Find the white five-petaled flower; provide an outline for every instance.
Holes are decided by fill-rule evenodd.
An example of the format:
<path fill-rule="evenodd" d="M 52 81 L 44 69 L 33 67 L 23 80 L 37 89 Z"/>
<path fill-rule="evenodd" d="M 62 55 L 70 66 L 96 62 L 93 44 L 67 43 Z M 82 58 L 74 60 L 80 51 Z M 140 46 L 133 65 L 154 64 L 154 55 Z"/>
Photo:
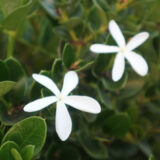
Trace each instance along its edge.
<path fill-rule="evenodd" d="M 56 111 L 56 119 L 55 121 L 56 131 L 59 137 L 62 141 L 65 141 L 69 136 L 71 132 L 72 128 L 72 122 L 66 106 L 65 104 L 69 105 L 79 110 L 95 114 L 100 112 L 101 108 L 98 102 L 94 99 L 90 97 L 86 96 L 72 95 L 67 95 L 77 86 L 79 79 L 78 81 L 78 76 L 76 72 L 72 71 L 70 71 L 65 74 L 62 90 L 60 91 L 54 82 L 49 78 L 43 75 L 33 74 L 33 78 L 39 83 L 41 84 L 50 90 L 55 96 L 51 96 L 42 98 L 34 101 L 24 106 L 24 111 L 29 112 L 33 112 L 38 111 L 42 109 L 55 102 L 57 102 Z"/>
<path fill-rule="evenodd" d="M 138 34 L 136 34 L 133 38 L 132 37 L 126 45 L 126 43 L 125 39 L 119 27 L 114 20 L 111 20 L 109 23 L 109 30 L 112 36 L 118 45 L 119 46 L 113 46 L 101 44 L 95 44 L 91 45 L 90 50 L 95 53 L 101 53 L 105 54 L 106 53 L 110 53 L 117 52 L 117 54 L 115 58 L 114 63 L 112 70 L 112 78 L 114 81 L 118 81 L 122 76 L 124 72 L 125 66 L 125 58 L 127 59 L 132 67 L 139 75 L 144 76 L 147 74 L 148 70 L 148 66 L 146 62 L 142 56 L 132 51 L 133 50 L 139 46 L 148 39 L 149 35 L 148 32 L 142 32 Z"/>

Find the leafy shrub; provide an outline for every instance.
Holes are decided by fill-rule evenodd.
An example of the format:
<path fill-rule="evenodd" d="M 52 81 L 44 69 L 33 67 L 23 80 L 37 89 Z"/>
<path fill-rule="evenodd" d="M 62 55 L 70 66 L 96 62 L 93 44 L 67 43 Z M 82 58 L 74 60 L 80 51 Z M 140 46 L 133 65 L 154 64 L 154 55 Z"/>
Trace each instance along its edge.
<path fill-rule="evenodd" d="M 90 160 L 94 159 L 115 160 L 158 160 L 160 156 L 160 131 L 159 127 L 160 117 L 160 103 L 159 99 L 160 93 L 160 75 L 159 77 L 160 65 L 159 61 L 160 53 L 160 12 L 158 8 L 160 5 L 160 0 L 50 0 L 0 0 L 0 53 L 1 57 L 0 64 L 0 144 L 0 160 L 30 160 L 34 159 L 47 160 L 57 159 L 62 160 L 66 159 L 73 160 Z M 23 111 L 25 105 L 34 100 L 51 95 L 50 91 L 32 79 L 32 73 L 39 73 L 51 78 L 61 89 L 64 75 L 70 70 L 74 70 L 79 75 L 79 85 L 73 92 L 73 94 L 86 95 L 94 98 L 101 104 L 101 113 L 97 114 L 92 114 L 78 111 L 72 108 L 68 108 L 73 122 L 72 132 L 69 138 L 64 142 L 59 139 L 55 130 L 55 117 L 56 105 L 52 105 L 40 111 L 31 113 L 27 113 Z M 150 35 L 149 39 L 141 46 L 137 49 L 138 53 L 144 57 L 148 64 L 149 68 L 148 74 L 144 77 L 137 75 L 131 68 L 126 60 L 126 68 L 122 78 L 115 83 L 112 79 L 111 72 L 115 56 L 114 54 L 95 54 L 90 51 L 90 46 L 95 43 L 114 45 L 116 44 L 108 29 L 108 23 L 113 19 L 118 23 L 127 41 L 136 34 L 142 31 L 147 31 Z"/>

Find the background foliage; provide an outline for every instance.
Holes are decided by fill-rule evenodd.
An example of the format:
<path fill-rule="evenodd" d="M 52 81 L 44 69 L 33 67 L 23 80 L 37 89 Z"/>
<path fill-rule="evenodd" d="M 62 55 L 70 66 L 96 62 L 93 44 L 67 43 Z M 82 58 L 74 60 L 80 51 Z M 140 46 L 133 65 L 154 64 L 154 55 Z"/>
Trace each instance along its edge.
<path fill-rule="evenodd" d="M 60 160 L 92 160 L 96 159 L 115 160 L 158 160 L 160 156 L 160 74 L 160 12 L 159 8 L 160 4 L 160 0 L 13 0 L 0 0 L 0 109 L 0 139 L 1 143 L 0 152 L 0 159 L 11 160 L 29 160 L 34 159 L 47 160 L 51 160 L 55 159 Z M 80 82 L 79 86 L 74 92 L 77 94 L 87 95 L 96 98 L 100 103 L 103 111 L 98 115 L 93 115 L 85 113 L 69 108 L 73 122 L 73 129 L 70 138 L 65 142 L 60 141 L 55 132 L 55 107 L 49 107 L 38 113 L 28 114 L 23 112 L 23 106 L 33 100 L 45 95 L 50 95 L 49 91 L 33 81 L 31 77 L 32 73 L 39 73 L 50 76 L 61 87 L 64 74 L 69 70 L 75 70 L 79 73 Z M 93 43 L 102 43 L 113 44 L 115 43 L 108 31 L 108 22 L 113 18 L 120 26 L 124 34 L 128 39 L 140 31 L 148 31 L 151 38 L 136 50 L 146 59 L 149 65 L 149 74 L 145 77 L 139 77 L 131 68 L 127 63 L 127 69 L 123 77 L 119 82 L 113 83 L 110 73 L 115 55 L 95 55 L 89 51 L 89 46 Z"/>

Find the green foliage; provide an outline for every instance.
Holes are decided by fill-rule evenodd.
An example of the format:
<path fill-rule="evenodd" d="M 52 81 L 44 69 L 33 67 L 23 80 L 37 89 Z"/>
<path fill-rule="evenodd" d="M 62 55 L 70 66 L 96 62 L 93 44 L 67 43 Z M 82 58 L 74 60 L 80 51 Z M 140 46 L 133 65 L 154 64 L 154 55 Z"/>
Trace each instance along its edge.
<path fill-rule="evenodd" d="M 98 159 L 104 159 L 108 158 L 108 153 L 107 149 L 104 144 L 105 143 L 99 142 L 96 140 L 90 138 L 88 134 L 87 136 L 84 132 L 82 136 L 81 134 L 79 141 L 80 139 L 80 143 L 85 151 L 87 151 L 85 152 L 93 158 Z"/>
<path fill-rule="evenodd" d="M 75 55 L 73 48 L 68 44 L 66 44 L 63 50 L 63 55 L 62 56 L 64 57 L 62 57 L 64 65 L 68 68 L 70 68 L 73 63 L 74 63 L 76 58 Z"/>
<path fill-rule="evenodd" d="M 159 0 L 68 0 L 0 0 L 0 109 L 0 160 L 50 160 L 54 159 L 63 160 L 92 160 L 96 159 L 113 160 L 158 160 L 160 156 L 160 131 L 159 127 L 160 121 L 160 65 L 159 61 L 160 57 L 160 20 L 159 18 L 160 12 L 157 8 L 160 4 Z M 96 115 L 80 112 L 68 107 L 73 122 L 72 133 L 65 143 L 60 142 L 55 131 L 55 119 L 56 105 L 49 106 L 42 111 L 29 114 L 23 111 L 24 106 L 33 100 L 54 94 L 32 79 L 32 73 L 38 73 L 49 76 L 61 89 L 64 75 L 68 70 L 73 70 L 77 72 L 79 77 L 79 85 L 73 92 L 77 95 L 85 95 L 90 96 L 98 100 L 101 106 L 102 110 L 100 114 Z M 113 18 L 119 25 L 127 41 L 136 34 L 142 31 L 146 31 L 150 33 L 150 37 L 143 45 L 136 49 L 136 52 L 145 58 L 149 66 L 149 71 L 147 76 L 141 77 L 135 73 L 126 60 L 125 72 L 121 80 L 117 82 L 113 82 L 111 75 L 112 68 L 114 60 L 116 54 L 93 54 L 89 49 L 91 44 L 96 43 L 116 45 L 108 30 L 108 23 Z"/>
<path fill-rule="evenodd" d="M 5 29 L 14 31 L 19 29 L 20 26 L 24 21 L 26 17 L 28 12 L 31 8 L 33 2 L 31 1 L 33 0 L 30 0 L 27 4 L 21 5 L 23 3 L 20 1 L 18 1 L 14 3 L 9 0 L 9 1 L 5 2 L 1 2 L 1 6 L 4 10 L 5 15 L 7 15 L 2 21 L 1 25 L 5 28 Z M 4 3 L 5 7 L 3 5 Z M 7 3 L 7 2 L 8 2 L 8 6 Z"/>
<path fill-rule="evenodd" d="M 122 114 L 117 114 L 107 117 L 103 123 L 103 128 L 104 132 L 110 134 L 110 135 L 119 137 L 120 136 L 124 136 L 128 131 L 130 127 L 130 119 L 128 115 L 126 114 L 120 113 Z"/>
<path fill-rule="evenodd" d="M 31 145 L 35 146 L 34 152 L 34 156 L 35 155 L 41 150 L 45 140 L 46 136 L 46 126 L 44 120 L 41 118 L 35 117 L 31 117 L 29 118 L 24 120 L 14 125 L 6 134 L 3 138 L 2 143 L 6 142 L 7 141 L 13 141 L 17 143 L 20 147 L 21 149 L 27 145 Z"/>
<path fill-rule="evenodd" d="M 12 157 L 12 153 L 11 150 L 14 149 L 18 149 L 18 147 L 16 143 L 12 141 L 8 141 L 4 143 L 0 148 L 0 159 L 13 160 L 15 160 L 13 156 Z"/>
<path fill-rule="evenodd" d="M 23 158 L 23 160 L 31 160 L 33 156 L 35 147 L 34 145 L 26 145 L 23 149 L 22 147 L 21 154 Z"/>
<path fill-rule="evenodd" d="M 22 160 L 22 158 L 18 151 L 14 148 L 12 148 L 11 151 L 12 157 L 13 155 L 14 160 Z"/>
<path fill-rule="evenodd" d="M 4 81 L 0 82 L 0 97 L 4 95 L 8 92 L 14 87 L 16 83 L 12 81 Z"/>

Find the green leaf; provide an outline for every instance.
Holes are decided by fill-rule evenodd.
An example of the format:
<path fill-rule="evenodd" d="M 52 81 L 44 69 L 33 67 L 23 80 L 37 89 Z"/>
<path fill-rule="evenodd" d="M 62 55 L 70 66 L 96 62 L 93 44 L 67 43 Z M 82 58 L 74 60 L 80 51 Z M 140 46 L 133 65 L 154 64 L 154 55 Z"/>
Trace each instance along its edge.
<path fill-rule="evenodd" d="M 26 145 L 23 149 L 22 147 L 21 153 L 23 160 L 32 160 L 32 159 L 34 152 L 35 146 L 33 145 Z"/>
<path fill-rule="evenodd" d="M 139 106 L 135 103 L 131 104 L 130 105 L 127 109 L 127 112 L 130 117 L 132 123 L 136 122 L 137 118 L 138 120 L 139 110 Z"/>
<path fill-rule="evenodd" d="M 25 86 L 26 88 L 25 84 L 26 82 L 24 78 L 25 76 L 25 72 L 22 66 L 18 61 L 17 59 L 10 57 L 12 58 L 9 58 L 5 60 L 5 64 L 8 66 L 10 73 L 10 80 L 13 81 L 18 81 L 13 89 L 7 96 L 7 98 L 11 101 L 15 103 L 21 103 L 19 102 L 23 101 L 25 92 Z"/>
<path fill-rule="evenodd" d="M 4 15 L 6 16 L 13 12 L 14 10 L 22 4 L 22 0 L 13 0 L 15 1 L 11 0 L 0 0 L 0 4 L 1 10 L 2 10 Z"/>
<path fill-rule="evenodd" d="M 66 43 L 68 44 L 65 44 L 63 51 L 63 53 L 62 57 L 64 65 L 68 68 L 70 68 L 73 63 L 74 63 L 76 59 L 74 50 L 73 49 L 70 44 Z"/>
<path fill-rule="evenodd" d="M 90 138 L 90 136 L 89 136 L 85 133 L 81 133 L 80 138 L 79 136 L 79 141 L 81 145 L 88 155 L 92 157 L 92 158 L 99 159 L 104 159 L 108 158 L 108 153 L 107 148 L 104 144 L 104 143 L 101 142 Z"/>
<path fill-rule="evenodd" d="M 101 24 L 102 24 L 106 25 L 107 21 L 106 13 L 105 12 L 97 2 L 98 1 L 94 0 L 93 1 L 94 4 L 96 9 L 97 9 L 101 22 Z"/>
<path fill-rule="evenodd" d="M 71 18 L 61 24 L 67 27 L 65 28 L 72 29 L 76 27 L 83 22 L 81 18 L 77 17 L 73 17 Z"/>
<path fill-rule="evenodd" d="M 4 142 L 0 148 L 0 159 L 3 160 L 15 160 L 12 155 L 11 153 L 11 149 L 15 148 L 16 149 L 18 150 L 18 146 L 15 142 L 11 141 L 6 141 L 5 144 Z"/>
<path fill-rule="evenodd" d="M 55 61 L 54 61 L 51 69 L 51 73 L 52 77 L 55 82 L 59 82 L 59 81 L 63 80 L 63 74 L 64 76 L 63 72 L 64 74 L 64 68 L 62 64 L 62 60 L 60 59 L 55 59 Z"/>
<path fill-rule="evenodd" d="M 16 83 L 12 81 L 4 81 L 0 82 L 0 97 L 1 97 L 7 93 L 14 87 Z"/>
<path fill-rule="evenodd" d="M 20 7 L 19 7 L 13 12 L 6 17 L 1 23 L 2 25 L 5 29 L 14 31 L 18 29 L 25 19 L 27 15 L 27 14 L 31 8 L 33 3 L 33 1 L 31 0 L 29 0 L 27 4 L 23 5 Z"/>
<path fill-rule="evenodd" d="M 2 140 L 4 135 L 1 129 L 0 130 L 0 144 Z"/>
<path fill-rule="evenodd" d="M 109 69 L 112 62 L 112 55 L 103 54 L 99 54 L 101 55 L 96 56 L 96 58 L 94 66 L 93 71 L 98 75 L 104 72 L 108 69 Z"/>
<path fill-rule="evenodd" d="M 129 83 L 126 84 L 125 88 L 121 89 L 119 93 L 117 98 L 118 100 L 123 99 L 130 98 L 137 95 L 139 92 L 140 94 L 140 92 L 143 88 L 145 81 L 141 79 L 136 79 L 136 80 L 134 79 L 132 80 L 130 80 Z"/>
<path fill-rule="evenodd" d="M 99 88 L 98 85 L 96 88 L 96 85 L 95 85 L 98 96 L 101 102 L 102 103 L 109 109 L 113 109 L 111 102 L 108 96 L 107 95 L 107 94 L 104 90 L 103 88 Z"/>
<path fill-rule="evenodd" d="M 10 74 L 8 66 L 4 63 L 6 62 L 3 62 L 1 59 L 0 62 L 0 81 L 3 81 L 11 79 L 10 78 Z"/>
<path fill-rule="evenodd" d="M 102 78 L 101 80 L 104 87 L 106 89 L 110 91 L 114 91 L 119 90 L 124 87 L 127 82 L 128 78 L 128 75 L 125 71 L 125 73 L 121 79 L 117 82 L 115 82 L 111 80 L 106 78 L 107 79 Z"/>
<path fill-rule="evenodd" d="M 129 131 L 130 127 L 130 119 L 128 115 L 129 114 L 123 113 L 118 113 L 120 114 L 116 114 L 108 117 L 104 120 L 103 124 L 103 128 L 104 132 L 111 135 L 111 136 L 115 136 L 119 137 L 123 136 Z"/>
<path fill-rule="evenodd" d="M 14 148 L 12 148 L 11 151 L 11 153 L 14 158 L 14 160 L 23 160 L 19 152 Z"/>
<path fill-rule="evenodd" d="M 46 125 L 45 120 L 39 117 L 34 116 L 23 120 L 23 121 L 18 122 L 17 124 L 13 125 L 13 127 L 7 132 L 2 141 L 2 143 L 5 143 L 7 141 L 13 141 L 17 143 L 21 149 L 27 145 L 34 145 L 35 147 L 34 154 L 35 156 L 38 152 L 39 153 L 43 146 L 46 138 Z"/>
<path fill-rule="evenodd" d="M 5 60 L 5 64 L 8 66 L 10 73 L 11 80 L 10 78 L 10 80 L 14 81 L 18 81 L 20 79 L 24 76 L 25 76 L 25 74 L 24 70 L 22 66 L 19 62 L 17 62 L 19 61 L 14 58 L 9 58 Z"/>
<path fill-rule="evenodd" d="M 93 30 L 98 30 L 100 27 L 101 23 L 100 19 L 101 19 L 97 8 L 95 7 L 93 7 L 89 10 L 88 21 L 90 25 Z"/>

